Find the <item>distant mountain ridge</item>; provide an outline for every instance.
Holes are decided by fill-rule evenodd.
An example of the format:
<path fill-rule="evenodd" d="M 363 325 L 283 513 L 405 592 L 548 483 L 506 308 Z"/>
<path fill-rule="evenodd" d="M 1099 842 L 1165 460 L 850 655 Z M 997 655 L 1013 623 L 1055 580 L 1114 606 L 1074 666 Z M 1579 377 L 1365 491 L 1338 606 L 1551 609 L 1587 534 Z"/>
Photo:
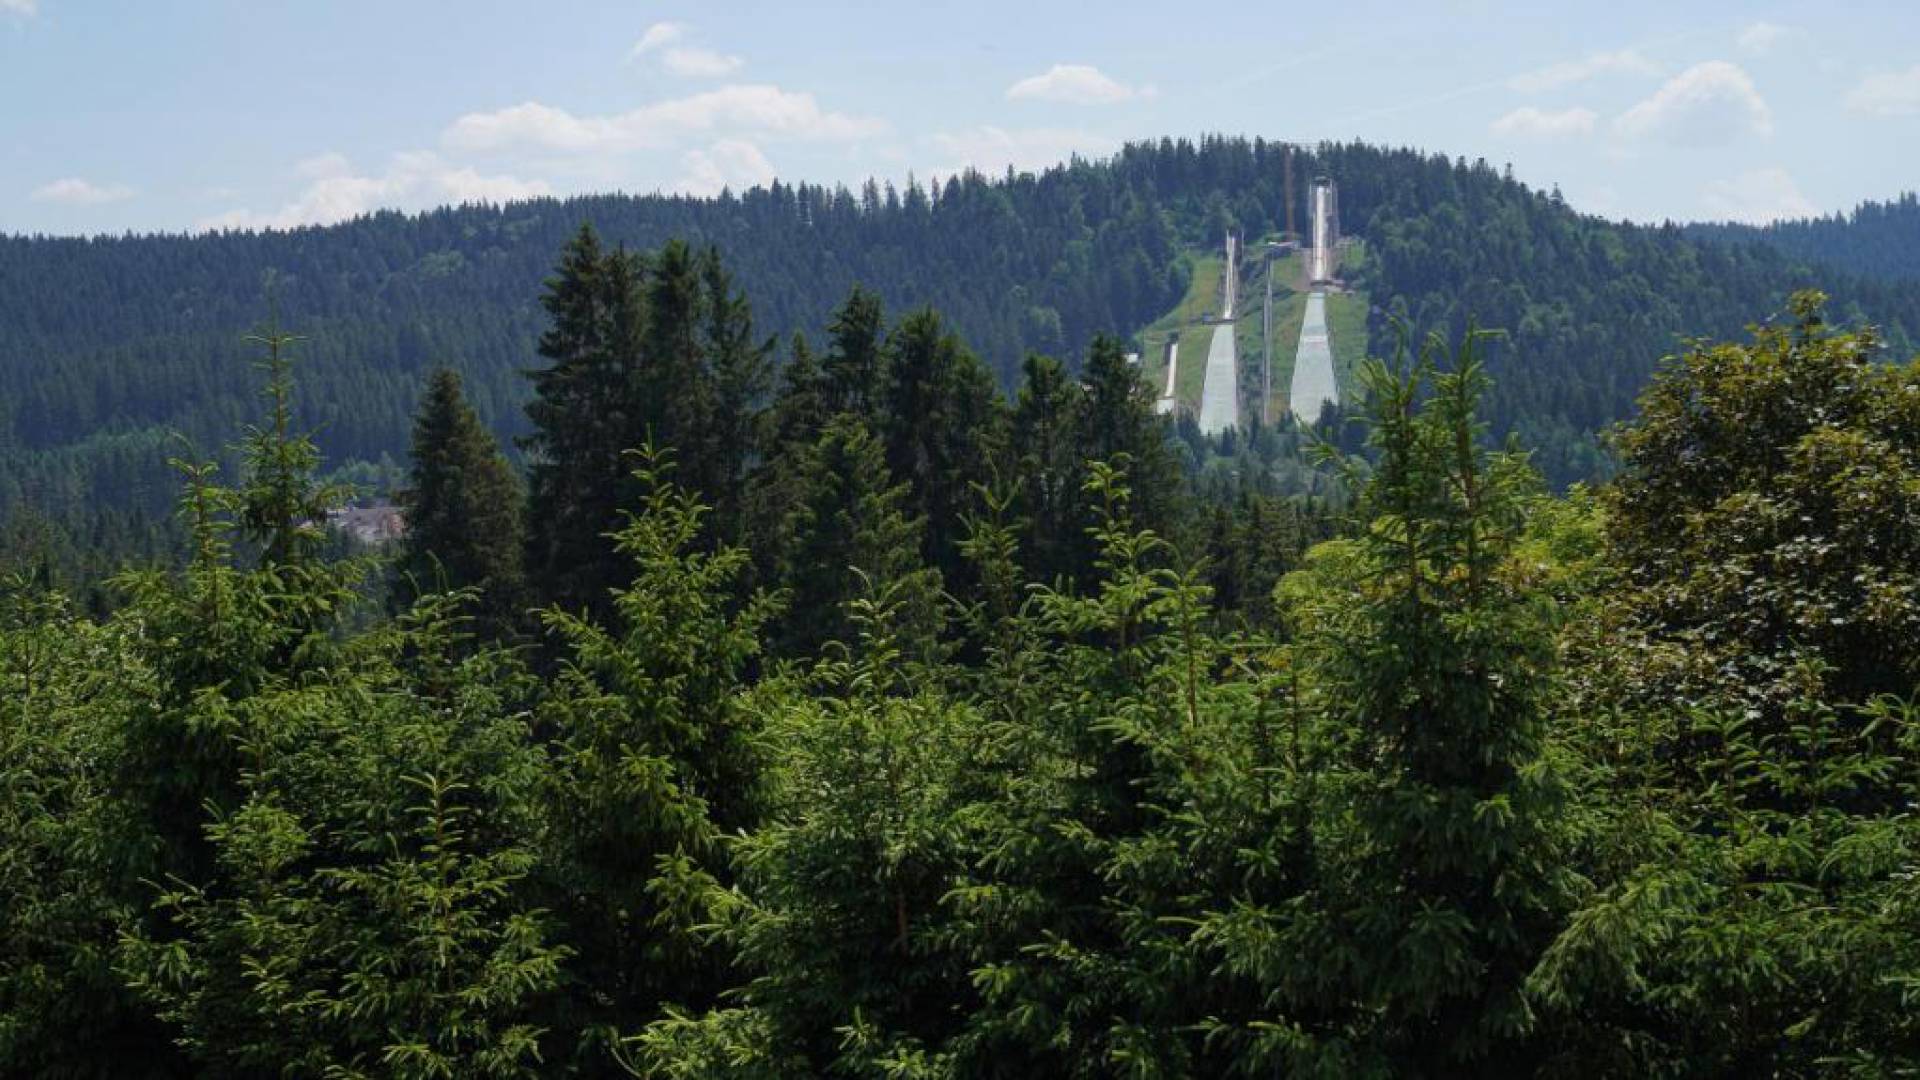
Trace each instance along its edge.
<path fill-rule="evenodd" d="M 281 325 L 307 338 L 300 373 L 303 416 L 332 464 L 403 456 L 410 416 L 430 368 L 445 363 L 459 370 L 482 417 L 505 437 L 524 431 L 525 369 L 536 365 L 540 287 L 567 236 L 589 220 L 607 241 L 650 250 L 673 236 L 719 248 L 767 336 L 817 332 L 856 281 L 874 288 L 894 311 L 925 304 L 939 309 L 1008 386 L 1029 349 L 1075 358 L 1095 333 L 1136 331 L 1182 295 L 1182 248 L 1213 244 L 1230 227 L 1256 237 L 1279 230 L 1285 215 L 1284 143 L 1218 137 L 1132 144 L 1104 161 L 1074 161 L 1034 174 L 953 176 L 932 187 L 841 189 L 780 184 L 712 199 L 616 195 L 374 215 L 339 225 L 288 232 L 80 239 L 0 237 L 0 519 L 23 508 L 57 517 L 103 513 L 165 514 L 176 487 L 166 457 L 217 454 L 260 409 L 244 334 L 267 317 L 265 278 L 272 272 Z M 1767 244 L 1725 243 L 1675 227 L 1635 227 L 1584 216 L 1481 162 L 1356 143 L 1294 148 L 1295 199 L 1304 199 L 1305 178 L 1324 171 L 1340 183 L 1343 228 L 1367 240 L 1364 286 L 1377 304 L 1369 331 L 1377 350 L 1393 340 L 1394 322 L 1457 333 L 1470 316 L 1509 333 L 1493 359 L 1492 432 L 1519 434 L 1553 480 L 1566 483 L 1605 468 L 1594 434 L 1627 414 L 1658 360 L 1688 335 L 1734 335 L 1758 313 L 1779 310 L 1791 289 L 1819 283 L 1837 295 L 1837 315 L 1884 324 L 1902 349 L 1920 332 L 1920 285 L 1810 269 Z"/>
<path fill-rule="evenodd" d="M 1700 223 L 1687 226 L 1690 235 L 1711 240 L 1763 243 L 1793 258 L 1871 278 L 1889 281 L 1920 281 L 1920 194 L 1909 191 L 1890 201 L 1865 201 L 1849 213 L 1777 222 L 1762 226 L 1733 223 Z"/>

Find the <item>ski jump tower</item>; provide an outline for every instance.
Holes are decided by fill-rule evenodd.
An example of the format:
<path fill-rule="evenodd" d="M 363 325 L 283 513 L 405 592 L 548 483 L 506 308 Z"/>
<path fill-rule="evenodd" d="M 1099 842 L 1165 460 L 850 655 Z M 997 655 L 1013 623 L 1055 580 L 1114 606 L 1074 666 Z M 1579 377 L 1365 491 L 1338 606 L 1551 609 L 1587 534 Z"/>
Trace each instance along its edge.
<path fill-rule="evenodd" d="M 1322 175 L 1314 179 L 1310 192 L 1312 244 L 1309 268 L 1310 283 L 1316 287 L 1333 281 L 1334 250 L 1338 242 L 1337 189 L 1330 177 Z"/>
<path fill-rule="evenodd" d="M 1223 279 L 1222 313 L 1221 318 L 1224 322 L 1234 319 L 1237 297 L 1238 260 L 1239 254 L 1238 237 L 1230 231 L 1225 236 L 1225 271 Z"/>

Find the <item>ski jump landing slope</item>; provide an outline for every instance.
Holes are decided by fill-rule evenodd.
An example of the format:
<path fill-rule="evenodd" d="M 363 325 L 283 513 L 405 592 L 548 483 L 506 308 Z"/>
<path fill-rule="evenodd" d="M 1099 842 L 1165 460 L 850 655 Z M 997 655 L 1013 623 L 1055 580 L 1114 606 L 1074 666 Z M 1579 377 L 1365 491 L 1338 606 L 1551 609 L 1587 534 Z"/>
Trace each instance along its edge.
<path fill-rule="evenodd" d="M 1329 331 L 1326 323 L 1324 290 L 1314 290 L 1307 298 L 1297 350 L 1289 402 L 1290 409 L 1301 423 L 1312 423 L 1319 418 L 1323 402 L 1338 403 L 1338 394 L 1334 376 Z"/>
<path fill-rule="evenodd" d="M 1202 433 L 1213 435 L 1237 425 L 1237 368 L 1235 350 L 1235 328 L 1233 323 L 1225 322 L 1215 326 L 1208 353 L 1198 420 Z"/>
<path fill-rule="evenodd" d="M 1237 279 L 1237 240 L 1230 233 L 1226 238 L 1222 322 L 1215 327 L 1208 353 L 1197 422 L 1203 434 L 1214 435 L 1238 425 L 1238 382 L 1234 319 Z"/>
<path fill-rule="evenodd" d="M 1165 392 L 1156 402 L 1156 412 L 1160 414 L 1173 414 L 1177 405 L 1176 386 L 1178 367 L 1178 341 L 1169 344 L 1167 350 L 1167 370 Z"/>

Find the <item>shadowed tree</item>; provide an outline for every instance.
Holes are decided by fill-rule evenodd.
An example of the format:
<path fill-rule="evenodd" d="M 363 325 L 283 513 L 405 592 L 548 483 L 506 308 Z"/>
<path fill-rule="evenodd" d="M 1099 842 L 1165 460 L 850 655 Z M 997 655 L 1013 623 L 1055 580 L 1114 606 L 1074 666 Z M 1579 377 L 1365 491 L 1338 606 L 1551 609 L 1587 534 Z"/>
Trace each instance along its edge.
<path fill-rule="evenodd" d="M 403 604 L 424 593 L 469 588 L 478 590 L 477 610 L 482 634 L 498 639 L 511 633 L 524 603 L 521 571 L 523 507 L 519 482 L 495 442 L 465 400 L 458 375 L 446 367 L 434 371 L 415 423 L 410 481 L 399 497 L 407 529 L 396 566 L 396 599 Z"/>

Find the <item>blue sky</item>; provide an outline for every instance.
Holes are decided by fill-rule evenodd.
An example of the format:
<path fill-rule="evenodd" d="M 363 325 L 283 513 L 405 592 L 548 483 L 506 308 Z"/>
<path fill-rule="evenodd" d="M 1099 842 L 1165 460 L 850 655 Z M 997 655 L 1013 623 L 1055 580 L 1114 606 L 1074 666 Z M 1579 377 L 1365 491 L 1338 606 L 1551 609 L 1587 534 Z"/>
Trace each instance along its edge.
<path fill-rule="evenodd" d="M 335 221 L 370 209 L 601 190 L 713 192 L 773 178 L 830 182 L 1046 165 L 1071 153 L 1100 154 L 1131 138 L 1223 132 L 1305 141 L 1357 138 L 1509 163 L 1529 183 L 1558 184 L 1574 206 L 1613 217 L 1766 219 L 1839 209 L 1920 186 L 1920 3 L 1470 3 L 1187 4 L 1171 3 L 569 3 L 198 0 L 0 0 L 0 231 L 70 233 L 200 229 Z"/>

